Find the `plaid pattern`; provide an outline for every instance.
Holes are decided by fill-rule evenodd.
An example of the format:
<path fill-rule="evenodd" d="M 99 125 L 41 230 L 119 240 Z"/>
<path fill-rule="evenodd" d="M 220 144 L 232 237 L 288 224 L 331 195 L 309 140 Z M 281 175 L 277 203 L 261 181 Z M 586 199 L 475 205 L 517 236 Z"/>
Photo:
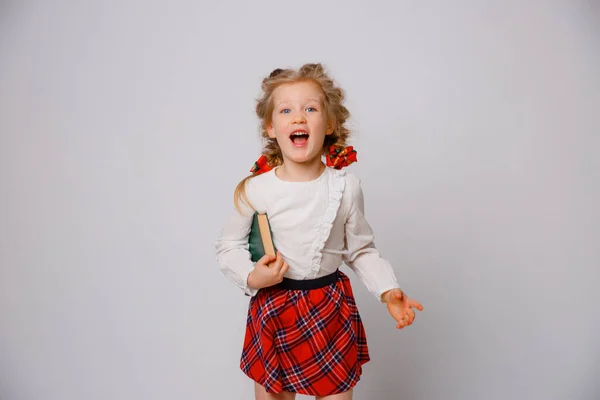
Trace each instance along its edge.
<path fill-rule="evenodd" d="M 262 289 L 250 300 L 246 331 L 240 366 L 243 372 L 271 393 L 286 391 L 315 396 L 323 396 L 346 392 L 357 384 L 362 372 L 361 366 L 370 360 L 365 331 L 357 309 L 348 277 L 340 271 L 337 282 L 323 288 L 308 290 L 286 290 L 275 287 Z"/>

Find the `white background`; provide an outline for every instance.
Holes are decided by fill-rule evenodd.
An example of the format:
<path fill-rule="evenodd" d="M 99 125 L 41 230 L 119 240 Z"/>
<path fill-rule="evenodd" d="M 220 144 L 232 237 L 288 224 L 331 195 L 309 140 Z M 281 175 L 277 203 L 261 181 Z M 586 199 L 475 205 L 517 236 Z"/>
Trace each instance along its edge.
<path fill-rule="evenodd" d="M 538 399 L 592 400 L 600 398 L 600 160 L 600 4 L 596 1 L 363 1 L 245 2 L 128 0 L 101 2 L 3 0 L 0 4 L 0 394 L 2 400 L 252 399 L 252 384 L 238 368 L 248 299 L 219 273 L 213 246 L 231 206 L 233 189 L 259 155 L 260 145 L 254 107 L 262 78 L 276 67 L 297 67 L 306 62 L 322 62 L 347 93 L 359 162 L 348 169 L 362 178 L 367 214 L 383 256 L 391 261 L 404 290 L 426 307 L 410 328 L 398 332 L 387 312 L 350 273 L 366 328 L 372 357 L 355 392 L 355 399 L 451 400 Z"/>

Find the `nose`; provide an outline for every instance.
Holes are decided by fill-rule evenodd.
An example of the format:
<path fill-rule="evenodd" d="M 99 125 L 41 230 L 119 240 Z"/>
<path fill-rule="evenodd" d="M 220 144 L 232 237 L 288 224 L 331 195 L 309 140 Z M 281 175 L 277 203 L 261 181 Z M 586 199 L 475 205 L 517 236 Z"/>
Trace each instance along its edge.
<path fill-rule="evenodd" d="M 307 121 L 303 112 L 295 112 L 292 117 L 292 123 L 297 124 L 304 123 Z"/>

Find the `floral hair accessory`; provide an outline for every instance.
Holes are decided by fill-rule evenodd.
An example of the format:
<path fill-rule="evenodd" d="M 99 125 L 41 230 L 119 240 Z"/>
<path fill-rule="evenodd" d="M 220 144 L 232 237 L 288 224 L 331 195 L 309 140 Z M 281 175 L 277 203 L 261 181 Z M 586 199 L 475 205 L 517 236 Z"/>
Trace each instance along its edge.
<path fill-rule="evenodd" d="M 265 155 L 261 155 L 259 159 L 255 162 L 253 166 L 250 170 L 253 174 L 257 175 L 270 171 L 273 167 L 269 166 Z"/>
<path fill-rule="evenodd" d="M 341 169 L 357 161 L 357 152 L 353 148 L 353 146 L 349 146 L 345 147 L 332 145 L 329 150 L 329 154 L 326 155 L 326 159 L 327 165 L 336 169 Z"/>
<path fill-rule="evenodd" d="M 332 145 L 329 150 L 329 152 L 326 156 L 326 162 L 327 166 L 337 169 L 341 169 L 357 161 L 357 152 L 353 148 L 353 146 L 349 146 L 345 147 Z M 267 159 L 265 155 L 261 155 L 250 170 L 251 173 L 258 175 L 269 171 L 274 168 L 268 164 Z"/>

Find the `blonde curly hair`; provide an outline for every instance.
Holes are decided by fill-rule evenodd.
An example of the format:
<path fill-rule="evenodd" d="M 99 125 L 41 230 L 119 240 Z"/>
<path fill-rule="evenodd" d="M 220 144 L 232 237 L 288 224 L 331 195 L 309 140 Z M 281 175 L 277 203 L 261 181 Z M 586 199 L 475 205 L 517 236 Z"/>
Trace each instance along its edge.
<path fill-rule="evenodd" d="M 301 66 L 298 70 L 292 69 L 275 69 L 262 82 L 262 96 L 257 100 L 256 113 L 260 121 L 260 133 L 265 142 L 262 152 L 266 159 L 269 166 L 273 167 L 283 164 L 283 159 L 281 150 L 276 140 L 268 135 L 267 128 L 272 122 L 273 106 L 273 93 L 280 85 L 309 81 L 316 83 L 322 90 L 324 97 L 324 110 L 327 116 L 328 122 L 334 130 L 330 135 L 325 136 L 323 147 L 323 155 L 327 154 L 330 146 L 345 146 L 350 133 L 345 124 L 350 115 L 348 109 L 342 104 L 345 98 L 344 92 L 325 71 L 321 63 L 312 63 Z M 246 193 L 246 185 L 248 180 L 256 175 L 252 174 L 244 178 L 237 186 L 234 193 L 234 204 L 241 213 L 240 201 L 250 206 Z"/>

